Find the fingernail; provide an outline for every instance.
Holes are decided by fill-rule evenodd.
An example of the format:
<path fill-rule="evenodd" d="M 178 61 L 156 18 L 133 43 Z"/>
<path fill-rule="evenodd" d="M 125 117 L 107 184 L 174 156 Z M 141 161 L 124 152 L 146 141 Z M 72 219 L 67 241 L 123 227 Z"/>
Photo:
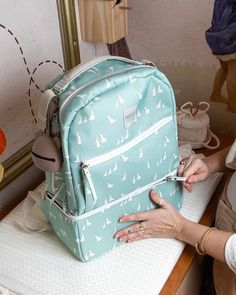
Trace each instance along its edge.
<path fill-rule="evenodd" d="M 121 237 L 117 240 L 120 242 L 126 242 L 126 239 L 125 239 Z"/>

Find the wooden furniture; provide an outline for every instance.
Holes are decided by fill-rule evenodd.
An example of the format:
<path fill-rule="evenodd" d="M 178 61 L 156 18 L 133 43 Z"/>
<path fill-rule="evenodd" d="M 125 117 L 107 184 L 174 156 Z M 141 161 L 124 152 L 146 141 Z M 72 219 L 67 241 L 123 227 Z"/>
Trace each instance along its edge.
<path fill-rule="evenodd" d="M 127 35 L 127 15 L 128 5 L 127 0 L 123 0 L 119 1 L 115 0 L 80 0 L 79 3 L 80 23 L 81 29 L 82 40 L 86 41 L 95 42 L 101 42 L 110 44 L 114 43 Z"/>
<path fill-rule="evenodd" d="M 179 259 L 173 270 L 161 291 L 159 295 L 175 295 L 177 292 L 187 273 L 197 256 L 197 254 L 194 247 L 187 244 Z M 210 226 L 213 224 L 216 210 L 219 198 L 224 187 L 224 185 L 227 180 L 228 176 L 224 175 L 217 188 L 203 215 L 200 221 L 200 224 Z M 207 156 L 218 151 L 223 149 L 229 146 L 233 143 L 234 139 L 233 137 L 222 135 L 218 135 L 219 139 L 220 139 L 221 143 L 220 147 L 214 151 L 208 150 L 204 148 L 196 150 L 197 153 L 202 153 Z"/>

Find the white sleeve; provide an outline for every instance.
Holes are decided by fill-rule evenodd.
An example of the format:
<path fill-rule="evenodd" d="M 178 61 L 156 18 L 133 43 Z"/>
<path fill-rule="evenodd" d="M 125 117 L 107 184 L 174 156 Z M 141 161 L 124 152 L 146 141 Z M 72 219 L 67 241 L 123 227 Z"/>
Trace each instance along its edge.
<path fill-rule="evenodd" d="M 225 247 L 225 256 L 226 262 L 227 264 L 234 273 L 236 273 L 236 233 L 231 236 L 230 237 L 227 241 Z"/>
<path fill-rule="evenodd" d="M 231 147 L 229 152 L 226 158 L 226 166 L 231 169 L 236 170 L 236 139 Z"/>

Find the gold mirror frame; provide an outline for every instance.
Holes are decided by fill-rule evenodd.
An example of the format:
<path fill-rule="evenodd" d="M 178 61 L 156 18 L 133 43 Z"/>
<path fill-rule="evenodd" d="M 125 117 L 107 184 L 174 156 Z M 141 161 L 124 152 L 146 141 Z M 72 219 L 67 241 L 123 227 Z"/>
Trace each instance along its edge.
<path fill-rule="evenodd" d="M 80 59 L 79 44 L 77 28 L 75 6 L 75 1 L 77 4 L 77 0 L 57 0 L 57 5 L 61 35 L 63 55 L 65 70 L 71 69 L 75 66 L 80 63 Z M 21 174 L 25 171 L 32 165 L 31 152 L 32 142 L 31 142 L 25 146 L 18 151 L 8 159 L 2 163 L 5 171 L 4 176 L 0 185 L 0 191 L 17 178 Z"/>

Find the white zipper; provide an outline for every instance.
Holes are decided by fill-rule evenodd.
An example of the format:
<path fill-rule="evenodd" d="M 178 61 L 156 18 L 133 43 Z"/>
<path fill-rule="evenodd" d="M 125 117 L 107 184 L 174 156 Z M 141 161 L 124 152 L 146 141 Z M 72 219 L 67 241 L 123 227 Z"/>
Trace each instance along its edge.
<path fill-rule="evenodd" d="M 102 155 L 85 161 L 81 163 L 81 167 L 86 176 L 89 185 L 94 201 L 96 201 L 98 197 L 97 196 L 96 190 L 93 183 L 92 177 L 90 173 L 89 168 L 103 163 L 112 159 L 126 152 L 147 138 L 162 127 L 171 121 L 174 118 L 171 116 L 168 117 L 163 119 L 159 121 L 144 132 L 126 144 L 112 151 Z"/>
<path fill-rule="evenodd" d="M 87 160 L 82 163 L 81 167 L 85 172 L 87 176 L 87 171 L 89 167 L 95 166 L 104 162 L 108 161 L 113 158 L 118 156 L 126 152 L 133 147 L 143 141 L 151 135 L 156 132 L 162 127 L 168 123 L 173 120 L 173 116 L 169 116 L 159 121 L 144 132 L 129 142 L 114 150 L 103 155 L 95 157 L 91 159 Z"/>
<path fill-rule="evenodd" d="M 88 182 L 89 184 L 90 189 L 94 200 L 95 201 L 97 200 L 97 196 L 95 188 L 93 184 L 92 178 L 90 173 L 88 169 L 89 168 L 84 165 L 81 166 L 81 167 L 85 174 Z"/>
<path fill-rule="evenodd" d="M 65 99 L 61 105 L 59 112 L 59 116 L 61 124 L 63 125 L 62 120 L 62 113 L 65 107 L 73 97 L 75 95 L 76 95 L 83 90 L 92 85 L 100 81 L 108 78 L 113 77 L 118 74 L 123 73 L 130 70 L 139 68 L 143 67 L 147 67 L 150 68 L 150 66 L 146 66 L 142 64 L 138 65 L 115 71 L 116 72 L 109 73 L 100 77 L 97 79 L 93 80 L 90 82 L 86 84 L 85 84 L 69 94 L 69 96 Z"/>
<path fill-rule="evenodd" d="M 98 208 L 94 209 L 79 216 L 74 216 L 66 212 L 64 212 L 58 202 L 54 202 L 54 203 L 57 207 L 64 215 L 72 220 L 76 221 L 78 220 L 82 220 L 89 217 L 94 215 L 100 212 L 110 208 L 114 206 L 115 205 L 134 197 L 145 191 L 155 187 L 163 183 L 171 181 L 178 181 L 178 177 L 176 177 L 176 169 L 169 174 L 140 188 L 139 188 L 132 192 L 116 200 L 102 206 Z M 48 193 L 46 196 L 49 200 L 50 201 L 52 197 Z"/>

